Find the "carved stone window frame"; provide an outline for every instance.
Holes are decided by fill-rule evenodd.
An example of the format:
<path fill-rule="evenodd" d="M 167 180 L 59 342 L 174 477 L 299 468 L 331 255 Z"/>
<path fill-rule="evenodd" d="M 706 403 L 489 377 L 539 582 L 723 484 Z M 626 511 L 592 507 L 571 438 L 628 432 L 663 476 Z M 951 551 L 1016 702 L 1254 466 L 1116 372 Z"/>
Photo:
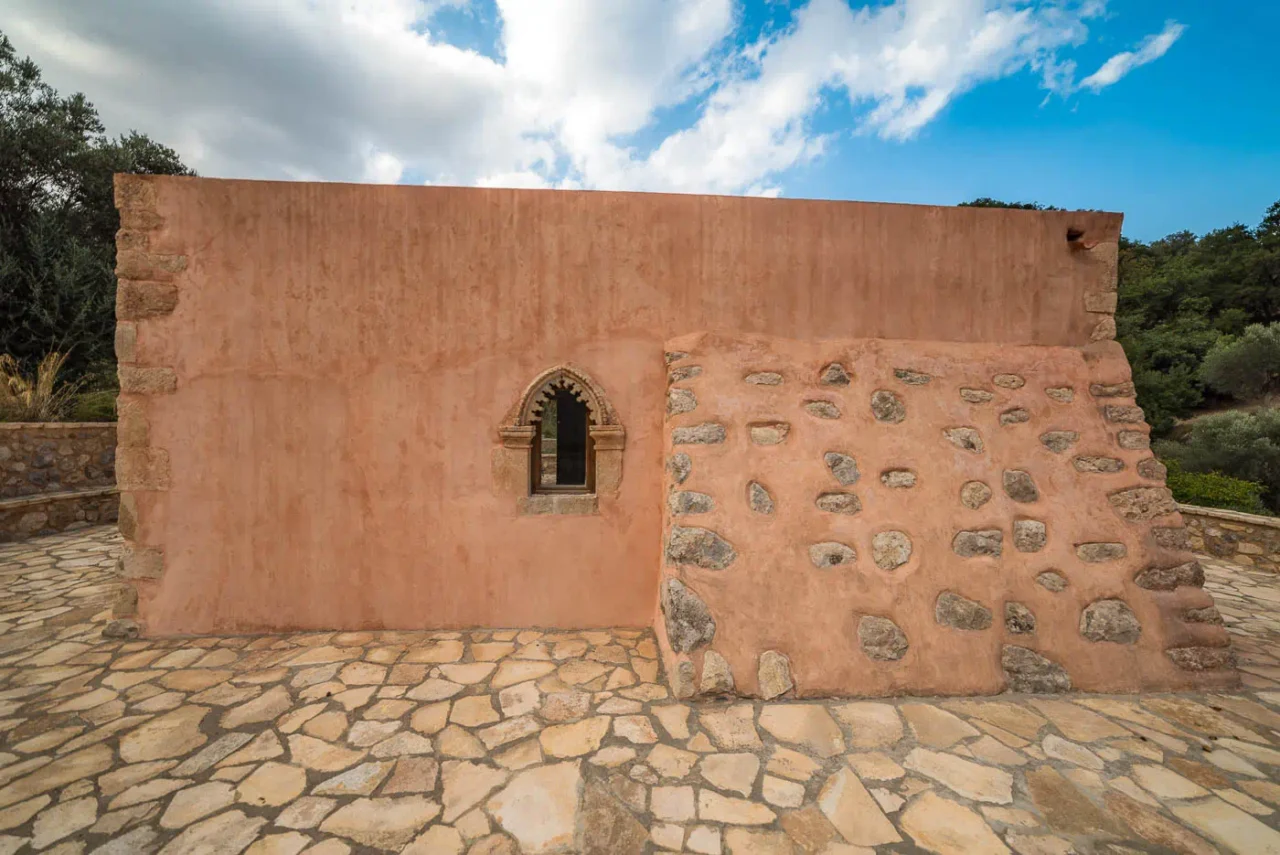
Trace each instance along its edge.
<path fill-rule="evenodd" d="M 571 364 L 562 364 L 546 370 L 526 386 L 518 401 L 508 412 L 498 430 L 500 445 L 494 450 L 493 465 L 495 485 L 498 492 L 515 500 L 519 513 L 529 515 L 552 514 L 576 515 L 598 513 L 598 496 L 617 494 L 621 478 L 625 431 L 602 388 L 585 370 Z M 561 387 L 571 390 L 585 403 L 588 415 L 589 471 L 587 490 L 580 492 L 537 492 L 534 479 L 539 469 L 533 458 L 537 445 L 535 438 L 542 409 Z"/>

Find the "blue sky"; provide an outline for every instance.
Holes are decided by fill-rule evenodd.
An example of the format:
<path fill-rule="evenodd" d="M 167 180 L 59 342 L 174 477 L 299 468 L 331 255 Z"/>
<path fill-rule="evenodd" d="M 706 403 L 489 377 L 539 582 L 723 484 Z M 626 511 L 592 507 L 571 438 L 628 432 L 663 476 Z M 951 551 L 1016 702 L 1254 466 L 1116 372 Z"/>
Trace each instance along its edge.
<path fill-rule="evenodd" d="M 131 0 L 112 2 L 13 0 L 0 5 L 0 27 L 63 91 L 84 91 L 113 133 L 136 128 L 174 147 L 200 174 L 227 177 L 697 192 L 949 204 L 981 196 L 1123 212 L 1128 236 L 1148 240 L 1185 228 L 1199 233 L 1239 221 L 1253 226 L 1280 195 L 1280 98 L 1273 83 L 1280 3 L 1124 0 L 555 0 Z"/>

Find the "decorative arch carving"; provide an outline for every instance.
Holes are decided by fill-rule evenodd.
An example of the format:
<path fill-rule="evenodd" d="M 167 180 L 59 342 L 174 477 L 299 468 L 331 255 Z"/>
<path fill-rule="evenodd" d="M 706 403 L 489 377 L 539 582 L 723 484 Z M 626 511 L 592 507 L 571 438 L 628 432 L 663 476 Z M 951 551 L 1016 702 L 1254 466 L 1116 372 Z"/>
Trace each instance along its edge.
<path fill-rule="evenodd" d="M 597 496 L 616 494 L 620 484 L 625 433 L 616 412 L 601 386 L 584 370 L 571 364 L 562 364 L 544 371 L 525 387 L 517 402 L 510 408 L 498 429 L 501 445 L 494 450 L 493 469 L 496 490 L 515 498 L 520 512 L 528 514 L 577 514 L 598 512 Z M 538 469 L 534 460 L 535 438 L 542 411 L 549 400 L 562 390 L 570 393 L 587 408 L 592 474 L 587 492 L 561 495 L 539 494 L 534 481 Z"/>
<path fill-rule="evenodd" d="M 509 413 L 505 423 L 510 426 L 527 426 L 538 420 L 544 405 L 559 389 L 567 390 L 586 405 L 592 426 L 618 425 L 618 419 L 603 390 L 585 371 L 572 365 L 567 364 L 547 369 L 526 387 L 515 409 Z"/>

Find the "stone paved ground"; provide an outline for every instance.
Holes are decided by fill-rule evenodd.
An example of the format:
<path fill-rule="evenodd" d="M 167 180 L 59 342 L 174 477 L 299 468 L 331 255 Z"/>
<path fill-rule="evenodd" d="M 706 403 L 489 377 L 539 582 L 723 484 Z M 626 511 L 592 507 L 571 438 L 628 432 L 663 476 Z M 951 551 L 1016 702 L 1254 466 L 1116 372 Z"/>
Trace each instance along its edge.
<path fill-rule="evenodd" d="M 1280 578 L 1208 561 L 1209 584 L 1234 635 L 1247 685 L 1236 694 L 1024 697 L 887 702 L 686 704 L 672 701 L 661 683 L 654 642 L 648 632 L 349 632 L 120 642 L 102 639 L 117 538 L 105 527 L 0 549 L 0 852 L 333 854 L 387 852 L 486 855 L 569 852 L 615 855 L 662 852 L 852 855 L 869 851 L 963 853 L 1280 852 Z"/>

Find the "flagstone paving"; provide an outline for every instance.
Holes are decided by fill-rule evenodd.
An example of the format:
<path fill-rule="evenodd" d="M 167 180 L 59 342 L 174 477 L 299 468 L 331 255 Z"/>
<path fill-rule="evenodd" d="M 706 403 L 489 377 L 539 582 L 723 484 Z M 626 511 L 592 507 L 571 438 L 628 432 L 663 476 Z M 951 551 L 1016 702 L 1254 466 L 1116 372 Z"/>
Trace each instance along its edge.
<path fill-rule="evenodd" d="M 1232 633 L 1245 685 L 1234 693 L 1127 696 L 1000 696 L 995 698 L 805 703 L 677 702 L 663 685 L 654 639 L 648 631 L 329 632 L 247 637 L 104 640 L 119 540 L 111 528 L 96 528 L 0 547 L 0 853 L 184 853 L 278 855 L 401 852 L 419 855 L 690 852 L 713 855 L 848 855 L 871 852 L 1002 853 L 1280 853 L 1280 577 L 1206 559 L 1207 585 Z"/>

